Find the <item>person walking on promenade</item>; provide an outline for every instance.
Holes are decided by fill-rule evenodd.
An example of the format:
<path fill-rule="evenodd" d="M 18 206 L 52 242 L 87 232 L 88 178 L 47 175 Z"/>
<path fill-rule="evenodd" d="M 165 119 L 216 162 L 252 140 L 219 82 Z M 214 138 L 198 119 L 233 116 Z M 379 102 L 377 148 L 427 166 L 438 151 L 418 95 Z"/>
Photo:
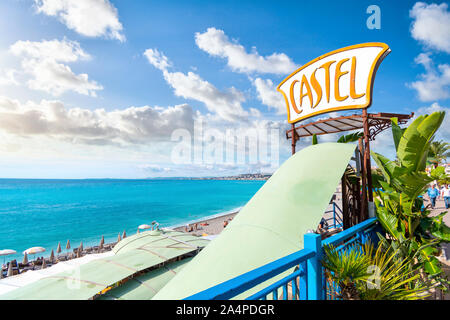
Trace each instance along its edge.
<path fill-rule="evenodd" d="M 436 184 L 433 184 L 432 187 L 428 188 L 427 193 L 430 199 L 433 210 L 434 209 L 436 204 L 436 199 L 439 195 L 440 193 L 438 189 L 436 188 Z"/>
<path fill-rule="evenodd" d="M 441 191 L 441 195 L 444 201 L 446 209 L 449 209 L 450 207 L 450 189 L 448 184 L 445 184 Z"/>

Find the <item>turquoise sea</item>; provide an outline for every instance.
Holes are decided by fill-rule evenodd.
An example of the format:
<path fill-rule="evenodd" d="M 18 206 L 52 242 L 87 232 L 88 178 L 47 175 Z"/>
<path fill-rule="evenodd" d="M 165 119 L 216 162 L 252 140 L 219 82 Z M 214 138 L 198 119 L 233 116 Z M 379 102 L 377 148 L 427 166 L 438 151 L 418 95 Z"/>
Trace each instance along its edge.
<path fill-rule="evenodd" d="M 118 234 L 126 230 L 127 235 L 135 234 L 140 224 L 149 224 L 155 220 L 163 227 L 178 225 L 191 221 L 233 210 L 244 205 L 264 183 L 264 181 L 185 180 L 42 180 L 0 179 L 0 249 L 13 249 L 17 251 L 16 255 L 6 257 L 7 261 L 14 258 L 22 259 L 22 251 L 34 246 L 41 246 L 47 249 L 43 256 L 48 256 L 53 248 L 56 252 L 58 241 L 64 249 L 69 238 L 73 248 L 78 246 L 82 240 L 84 247 L 98 244 L 103 234 L 106 242 L 116 241 Z M 5 259 L 0 256 L 0 264 Z"/>

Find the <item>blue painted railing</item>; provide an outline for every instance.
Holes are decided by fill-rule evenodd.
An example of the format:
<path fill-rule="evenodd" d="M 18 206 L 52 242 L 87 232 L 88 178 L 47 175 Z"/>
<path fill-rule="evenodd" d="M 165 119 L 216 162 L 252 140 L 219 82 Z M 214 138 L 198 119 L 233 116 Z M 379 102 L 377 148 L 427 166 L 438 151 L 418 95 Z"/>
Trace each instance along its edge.
<path fill-rule="evenodd" d="M 340 207 L 334 202 L 332 202 L 332 206 L 331 210 L 329 210 L 325 211 L 325 215 L 327 213 L 332 213 L 332 216 L 326 219 L 325 219 L 329 225 L 329 229 L 337 229 L 342 227 L 343 226 L 342 217 L 342 211 Z"/>
<path fill-rule="evenodd" d="M 251 300 L 281 299 L 288 300 L 321 300 L 335 298 L 336 286 L 325 281 L 321 264 L 323 245 L 333 245 L 338 250 L 349 248 L 359 243 L 363 243 L 370 239 L 373 243 L 377 243 L 376 232 L 381 230 L 376 218 L 371 218 L 322 241 L 320 234 L 310 233 L 304 235 L 304 249 L 298 251 L 248 272 L 205 290 L 186 298 L 188 300 L 227 300 L 242 294 L 269 280 L 286 272 L 289 274 L 245 298 Z"/>

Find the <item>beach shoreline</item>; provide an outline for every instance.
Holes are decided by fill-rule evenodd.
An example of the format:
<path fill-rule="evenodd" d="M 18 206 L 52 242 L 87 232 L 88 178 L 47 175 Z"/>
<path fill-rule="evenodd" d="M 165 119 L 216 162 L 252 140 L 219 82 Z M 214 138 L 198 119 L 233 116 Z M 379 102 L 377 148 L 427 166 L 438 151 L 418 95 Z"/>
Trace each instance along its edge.
<path fill-rule="evenodd" d="M 224 211 L 211 215 L 204 216 L 199 218 L 187 221 L 182 222 L 174 225 L 168 226 L 165 228 L 177 230 L 181 228 L 183 231 L 186 225 L 197 224 L 211 221 L 215 221 L 217 219 L 221 220 L 220 219 L 224 217 L 233 216 L 234 216 L 243 208 L 242 206 L 230 210 Z"/>
<path fill-rule="evenodd" d="M 228 223 L 239 213 L 239 209 L 238 211 L 231 212 L 219 215 L 212 216 L 203 218 L 186 224 L 181 226 L 170 228 L 176 231 L 186 232 L 186 228 L 189 226 L 187 233 L 198 236 L 201 236 L 205 234 L 209 236 L 214 235 L 218 235 L 224 228 L 224 222 L 227 221 Z M 193 231 L 189 231 L 192 226 Z M 195 229 L 195 225 L 197 225 L 197 229 Z M 208 225 L 201 225 L 206 223 Z"/>
<path fill-rule="evenodd" d="M 218 235 L 223 229 L 224 220 L 229 221 L 239 212 L 242 207 L 238 207 L 231 210 L 224 211 L 216 214 L 210 215 L 169 226 L 160 226 L 160 228 L 165 228 L 175 230 L 175 231 L 186 232 L 186 225 L 193 226 L 197 223 L 197 229 L 187 233 L 198 236 L 202 236 L 203 234 L 212 235 Z M 105 243 L 103 248 L 99 250 L 98 245 L 91 241 L 84 242 L 84 247 L 80 254 L 82 256 L 107 252 L 112 250 L 117 243 L 117 240 L 107 239 L 105 237 Z M 50 262 L 50 251 L 37 255 L 36 258 L 43 257 L 49 265 L 53 265 L 59 262 L 71 260 L 77 258 L 78 247 L 74 247 L 59 254 L 55 252 L 55 259 Z M 11 259 L 10 262 L 15 260 L 19 263 L 22 261 L 18 259 Z M 4 269 L 7 263 L 5 262 L 5 264 L 0 264 Z M 207 226 L 202 226 L 201 223 L 207 223 Z M 38 259 L 30 259 L 31 262 Z M 146 232 L 144 230 L 140 232 Z"/>

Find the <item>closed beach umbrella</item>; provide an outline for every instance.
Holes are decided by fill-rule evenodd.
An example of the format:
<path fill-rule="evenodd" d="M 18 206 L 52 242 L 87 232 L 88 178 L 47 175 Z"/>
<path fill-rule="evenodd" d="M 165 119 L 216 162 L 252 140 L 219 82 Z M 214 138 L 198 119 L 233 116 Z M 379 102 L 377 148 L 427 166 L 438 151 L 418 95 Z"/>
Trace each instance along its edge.
<path fill-rule="evenodd" d="M 79 247 L 78 250 L 80 253 L 80 255 L 83 250 L 83 243 L 81 242 Z"/>
<path fill-rule="evenodd" d="M 54 250 L 52 249 L 50 257 L 50 261 L 53 262 L 54 260 Z"/>
<path fill-rule="evenodd" d="M 12 264 L 13 263 L 9 262 L 8 270 L 7 272 L 7 276 L 9 277 L 13 275 Z"/>
<path fill-rule="evenodd" d="M 69 250 L 71 248 L 70 244 L 70 240 L 68 240 L 66 245 L 66 249 Z"/>
<path fill-rule="evenodd" d="M 124 230 L 123 232 L 122 239 L 125 239 L 127 235 L 126 236 L 126 231 Z"/>
<path fill-rule="evenodd" d="M 120 242 L 121 241 L 121 237 L 120 232 L 118 235 L 117 242 Z"/>
<path fill-rule="evenodd" d="M 60 242 L 59 241 L 57 248 L 56 253 L 57 251 L 57 254 L 61 253 L 62 251 Z"/>
<path fill-rule="evenodd" d="M 22 264 L 23 262 L 23 264 L 27 264 L 28 262 L 28 255 L 25 251 L 24 256 Z"/>
<path fill-rule="evenodd" d="M 99 248 L 103 248 L 104 242 L 104 236 L 102 236 L 99 246 Z"/>

